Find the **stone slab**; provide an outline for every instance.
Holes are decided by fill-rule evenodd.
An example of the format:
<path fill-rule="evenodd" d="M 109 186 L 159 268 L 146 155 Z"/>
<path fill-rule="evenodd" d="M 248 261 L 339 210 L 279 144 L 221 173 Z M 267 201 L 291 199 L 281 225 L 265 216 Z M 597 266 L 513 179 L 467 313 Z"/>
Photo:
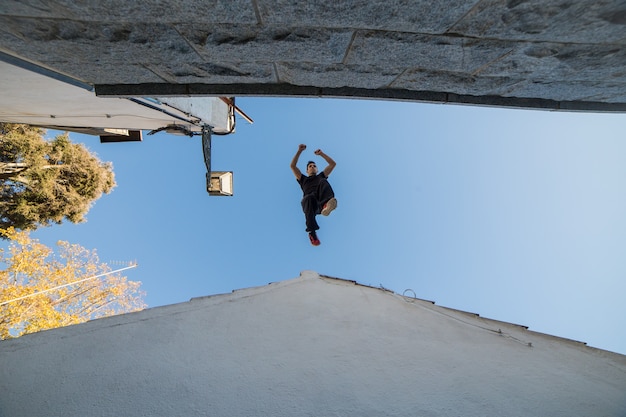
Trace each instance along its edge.
<path fill-rule="evenodd" d="M 269 62 L 294 61 L 324 63 L 338 63 L 342 62 L 352 37 L 352 31 L 322 28 L 288 27 L 262 27 L 246 25 L 213 25 L 209 27 L 194 24 L 176 25 L 177 32 L 181 34 L 203 59 L 209 62 L 218 63 L 222 61 L 233 62 Z"/>
<path fill-rule="evenodd" d="M 235 23 L 258 24 L 252 1 L 246 0 L 183 0 L 134 1 L 122 0 L 90 1 L 58 0 L 51 1 L 43 0 L 2 0 L 0 7 L 0 13 L 18 17 L 50 18 L 66 20 L 76 20 L 92 22 L 127 23 L 153 22 L 158 23 L 174 23 L 201 22 L 205 24 L 211 24 L 228 22 Z"/>
<path fill-rule="evenodd" d="M 613 45 L 593 45 L 542 43 L 528 43 L 519 45 L 512 53 L 493 63 L 484 69 L 480 74 L 503 76 L 507 74 L 516 73 L 519 77 L 538 80 L 572 80 L 583 81 L 588 80 L 626 83 L 626 49 Z"/>
<path fill-rule="evenodd" d="M 8 16 L 0 16 L 0 25 L 3 29 L 0 38 L 2 45 L 27 57 L 44 63 L 52 61 L 59 62 L 67 61 L 80 62 L 84 65 L 98 65 L 102 62 L 109 62 L 113 64 L 132 63 L 150 63 L 174 61 L 185 61 L 198 58 L 194 49 L 169 25 L 153 23 L 93 23 L 82 21 L 65 21 L 53 19 L 40 19 L 12 18 Z"/>
<path fill-rule="evenodd" d="M 541 96 L 548 96 L 558 101 L 605 102 L 613 103 L 617 97 L 623 97 L 624 83 L 606 83 L 590 81 L 552 81 L 548 83 L 539 81 L 525 81 L 510 87 L 507 91 L 502 93 L 503 96 L 514 97 L 529 98 Z"/>
<path fill-rule="evenodd" d="M 622 0 L 587 0 L 573 1 L 517 0 L 483 0 L 463 19 L 453 27 L 451 31 L 465 36 L 493 38 L 505 40 L 517 40 L 597 44 L 616 43 L 623 44 L 626 40 L 626 3 Z"/>
<path fill-rule="evenodd" d="M 263 24 L 272 25 L 366 29 L 386 30 L 412 33 L 435 34 L 443 34 L 477 4 L 480 0 L 450 0 L 443 2 L 428 0 L 388 0 L 383 2 L 367 0 L 337 1 L 317 0 L 300 1 L 283 0 L 258 0 L 260 14 Z"/>
<path fill-rule="evenodd" d="M 219 64 L 215 64 L 204 62 L 191 62 L 189 63 L 165 65 L 161 64 L 157 64 L 146 66 L 152 71 L 168 83 L 183 84 L 206 83 L 224 84 L 233 83 L 272 83 L 276 82 L 277 77 L 274 70 L 274 66 L 268 63 L 266 64 L 258 63 L 222 62 Z"/>
<path fill-rule="evenodd" d="M 404 73 L 393 82 L 390 87 L 411 90 L 422 90 L 447 92 L 462 95 L 501 95 L 506 88 L 523 80 L 516 80 L 506 76 L 473 76 L 462 73 L 457 73 L 449 71 L 437 71 L 418 69 L 413 69 Z"/>
<path fill-rule="evenodd" d="M 419 35 L 393 32 L 361 31 L 356 35 L 346 60 L 347 64 L 365 63 L 372 65 L 376 64 L 383 68 L 395 68 L 457 71 L 471 73 L 504 55 L 510 53 L 514 45 L 508 42 L 499 41 L 466 39 L 447 36 Z"/>
<path fill-rule="evenodd" d="M 326 65 L 314 63 L 281 63 L 276 65 L 279 82 L 303 86 L 310 86 L 323 85 L 332 88 L 351 87 L 369 89 L 387 88 L 399 74 L 399 72 L 382 68 L 374 68 L 363 65 L 344 65 L 334 64 Z"/>

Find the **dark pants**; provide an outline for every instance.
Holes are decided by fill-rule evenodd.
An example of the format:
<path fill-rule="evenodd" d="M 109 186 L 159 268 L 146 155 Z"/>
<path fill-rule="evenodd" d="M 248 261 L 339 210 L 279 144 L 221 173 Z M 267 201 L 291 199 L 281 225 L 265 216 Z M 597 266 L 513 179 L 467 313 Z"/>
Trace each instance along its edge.
<path fill-rule="evenodd" d="M 316 220 L 316 215 L 320 214 L 325 203 L 329 200 L 334 197 L 334 192 L 328 181 L 322 181 L 315 193 L 305 194 L 301 202 L 302 208 L 305 215 L 306 227 L 307 232 L 315 231 L 319 229 L 319 226 Z"/>

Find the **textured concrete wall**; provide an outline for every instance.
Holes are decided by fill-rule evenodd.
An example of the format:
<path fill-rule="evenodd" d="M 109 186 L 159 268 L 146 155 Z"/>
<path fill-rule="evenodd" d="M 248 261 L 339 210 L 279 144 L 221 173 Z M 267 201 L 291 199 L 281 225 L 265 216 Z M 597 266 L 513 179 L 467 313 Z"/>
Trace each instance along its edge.
<path fill-rule="evenodd" d="M 0 417 L 166 416 L 466 416 L 518 416 L 617 417 L 626 413 L 626 356 L 586 347 L 582 344 L 532 332 L 520 326 L 490 320 L 342 280 L 324 278 L 307 271 L 300 278 L 236 292 L 48 331 L 0 342 Z"/>
<path fill-rule="evenodd" d="M 626 111 L 626 3 L 622 0 L 331 0 L 231 0 L 173 0 L 137 2 L 124 0 L 86 1 L 62 0 L 3 0 L 0 5 L 0 49 L 66 73 L 96 86 L 98 95 L 272 95 L 368 97 L 574 110 Z"/>

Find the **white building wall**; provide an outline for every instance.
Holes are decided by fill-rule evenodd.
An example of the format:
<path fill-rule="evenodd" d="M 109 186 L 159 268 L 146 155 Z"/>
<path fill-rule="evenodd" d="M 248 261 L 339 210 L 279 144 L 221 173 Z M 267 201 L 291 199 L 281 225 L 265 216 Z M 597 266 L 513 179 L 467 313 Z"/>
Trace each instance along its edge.
<path fill-rule="evenodd" d="M 96 97 L 94 91 L 53 78 L 54 71 L 50 71 L 47 76 L 0 60 L 0 122 L 23 123 L 39 126 L 57 126 L 69 128 L 91 128 L 141 130 L 154 130 L 170 125 L 178 125 L 196 133 L 201 132 L 203 123 L 210 126 L 214 132 L 224 134 L 232 132 L 233 127 L 228 106 L 218 97 L 185 97 L 150 99 L 141 97 L 117 98 Z"/>
<path fill-rule="evenodd" d="M 270 416 L 626 416 L 626 356 L 590 348 L 582 344 L 528 331 L 519 326 L 490 320 L 378 289 L 304 272 L 300 278 L 183 303 L 49 331 L 0 342 L 0 416 Z"/>

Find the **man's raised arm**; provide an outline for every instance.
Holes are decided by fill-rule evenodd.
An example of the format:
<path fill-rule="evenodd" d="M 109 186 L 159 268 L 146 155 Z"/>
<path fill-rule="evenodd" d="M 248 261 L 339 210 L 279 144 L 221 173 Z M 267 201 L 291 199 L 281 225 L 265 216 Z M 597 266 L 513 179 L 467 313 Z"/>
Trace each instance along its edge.
<path fill-rule="evenodd" d="M 296 178 L 296 179 L 300 180 L 300 178 L 302 175 L 301 171 L 298 169 L 297 164 L 300 156 L 302 152 L 306 149 L 306 145 L 304 144 L 300 144 L 298 148 L 298 150 L 292 160 L 290 166 Z"/>
<path fill-rule="evenodd" d="M 322 151 L 320 150 L 322 149 L 317 149 L 314 153 L 317 155 L 322 157 L 328 164 L 328 165 L 323 171 L 323 172 L 327 178 L 336 166 L 336 162 L 330 157 Z"/>

